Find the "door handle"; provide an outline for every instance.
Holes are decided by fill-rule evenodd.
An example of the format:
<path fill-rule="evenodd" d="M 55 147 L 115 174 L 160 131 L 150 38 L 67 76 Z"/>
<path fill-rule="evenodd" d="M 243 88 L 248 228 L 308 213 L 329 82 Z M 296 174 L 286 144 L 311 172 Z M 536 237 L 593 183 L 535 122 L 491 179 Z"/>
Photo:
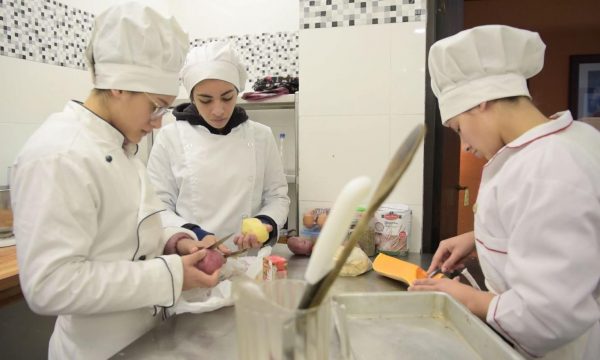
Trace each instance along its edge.
<path fill-rule="evenodd" d="M 469 189 L 467 186 L 457 185 L 456 187 L 457 191 L 464 191 L 463 200 L 463 206 L 467 207 L 470 203 Z"/>

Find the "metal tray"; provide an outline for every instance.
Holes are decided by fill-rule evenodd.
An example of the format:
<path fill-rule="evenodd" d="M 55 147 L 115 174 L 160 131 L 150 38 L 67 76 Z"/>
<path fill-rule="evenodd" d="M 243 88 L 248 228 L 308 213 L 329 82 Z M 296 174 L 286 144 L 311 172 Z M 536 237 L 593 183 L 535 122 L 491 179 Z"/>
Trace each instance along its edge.
<path fill-rule="evenodd" d="M 416 293 L 402 292 L 362 293 L 339 294 L 333 297 L 333 307 L 336 325 L 340 339 L 342 358 L 347 359 L 450 359 L 524 359 L 518 353 L 464 306 L 446 294 L 430 292 Z"/>

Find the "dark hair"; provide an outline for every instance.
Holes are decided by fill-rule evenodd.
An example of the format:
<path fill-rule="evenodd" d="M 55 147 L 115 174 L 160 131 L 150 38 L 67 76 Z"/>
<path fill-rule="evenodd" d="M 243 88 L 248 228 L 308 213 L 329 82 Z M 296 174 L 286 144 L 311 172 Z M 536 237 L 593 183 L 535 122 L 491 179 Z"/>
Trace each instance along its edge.
<path fill-rule="evenodd" d="M 93 94 L 96 95 L 104 96 L 110 92 L 112 90 L 108 89 L 101 89 L 93 88 L 92 91 Z"/>
<path fill-rule="evenodd" d="M 521 100 L 521 99 L 525 99 L 529 101 L 530 101 L 530 98 L 526 96 L 520 95 L 516 96 L 513 96 L 502 98 L 491 100 L 489 101 L 492 102 L 500 102 L 515 103 Z"/>

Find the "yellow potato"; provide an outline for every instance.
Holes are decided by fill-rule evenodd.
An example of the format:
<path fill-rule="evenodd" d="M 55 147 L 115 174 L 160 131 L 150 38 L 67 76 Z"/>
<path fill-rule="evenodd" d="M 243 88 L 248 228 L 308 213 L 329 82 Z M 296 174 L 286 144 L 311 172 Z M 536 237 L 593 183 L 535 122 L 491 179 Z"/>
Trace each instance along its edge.
<path fill-rule="evenodd" d="M 257 218 L 245 218 L 242 223 L 242 234 L 244 235 L 251 234 L 255 235 L 259 242 L 264 243 L 269 238 L 269 234 L 266 229 L 265 225 Z"/>

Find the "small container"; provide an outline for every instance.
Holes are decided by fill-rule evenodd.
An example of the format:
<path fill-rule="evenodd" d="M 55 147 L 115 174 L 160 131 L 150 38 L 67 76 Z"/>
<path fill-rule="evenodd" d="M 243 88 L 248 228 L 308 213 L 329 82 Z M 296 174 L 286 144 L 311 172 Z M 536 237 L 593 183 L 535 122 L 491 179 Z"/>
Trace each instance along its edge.
<path fill-rule="evenodd" d="M 13 214 L 11 206 L 10 190 L 8 186 L 0 186 L 0 238 L 5 237 L 9 237 L 13 235 Z"/>
<path fill-rule="evenodd" d="M 371 257 L 376 254 L 375 237 L 374 233 L 370 225 L 360 233 L 362 234 L 357 234 L 358 238 L 358 246 L 365 252 L 367 256 Z M 349 239 L 351 235 L 354 231 L 358 223 L 363 216 L 366 208 L 361 206 L 356 209 L 355 216 L 351 223 L 347 239 Z"/>
<path fill-rule="evenodd" d="M 275 255 L 271 255 L 263 258 L 263 280 L 268 280 L 283 279 L 287 278 L 287 260 L 280 256 Z"/>
<path fill-rule="evenodd" d="M 282 165 L 284 172 L 286 171 L 285 155 L 284 146 L 285 148 L 285 140 L 286 134 L 284 133 L 280 133 L 279 136 L 279 153 Z"/>

